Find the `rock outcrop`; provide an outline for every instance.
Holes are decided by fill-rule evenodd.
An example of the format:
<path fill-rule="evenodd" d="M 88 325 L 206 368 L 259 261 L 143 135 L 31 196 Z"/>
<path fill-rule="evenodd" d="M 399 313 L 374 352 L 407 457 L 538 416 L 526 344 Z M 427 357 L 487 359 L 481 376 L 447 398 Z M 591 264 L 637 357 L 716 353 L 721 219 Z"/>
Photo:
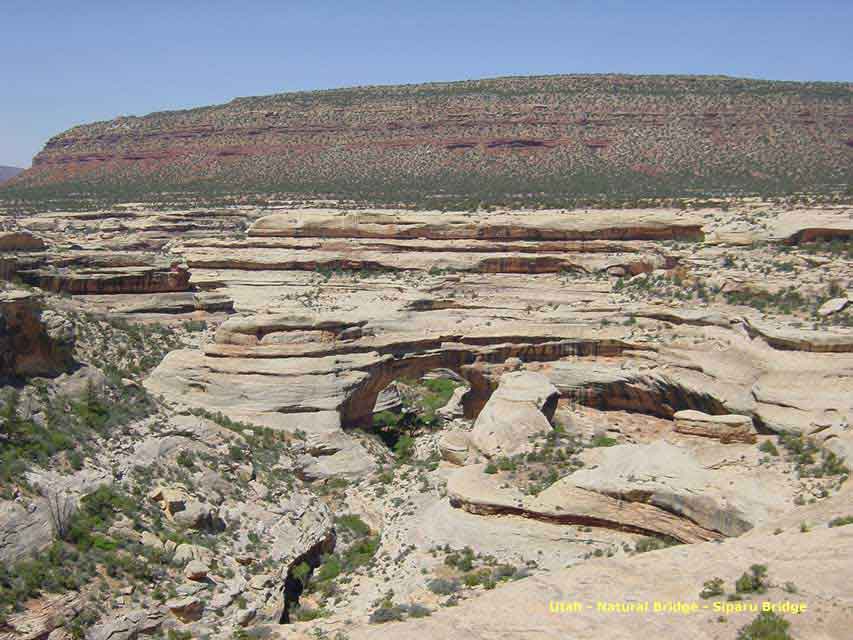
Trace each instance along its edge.
<path fill-rule="evenodd" d="M 327 211 L 272 214 L 257 220 L 248 231 L 249 237 L 396 239 L 437 240 L 448 241 L 471 240 L 509 243 L 523 241 L 536 241 L 535 251 L 548 251 L 549 242 L 558 241 L 627 240 L 695 240 L 702 239 L 701 222 L 696 219 L 653 212 L 615 212 L 593 216 L 580 213 L 541 213 L 447 214 L 441 215 L 413 213 L 388 214 L 379 212 L 340 213 Z M 489 249 L 505 251 L 508 245 L 504 244 Z M 453 250 L 455 244 L 436 245 Z M 404 245 L 390 247 L 402 249 Z"/>
<path fill-rule="evenodd" d="M 0 232 L 0 252 L 39 252 L 45 250 L 46 246 L 45 242 L 40 238 L 27 231 L 15 231 L 13 232 Z"/>
<path fill-rule="evenodd" d="M 559 395 L 558 390 L 542 374 L 527 372 L 513 372 L 502 375 L 498 388 L 491 396 L 477 418 L 470 436 L 472 444 L 481 452 L 489 457 L 521 453 L 531 450 L 531 437 L 549 431 Z"/>
<path fill-rule="evenodd" d="M 729 589 L 748 567 L 757 563 L 768 567 L 774 583 L 796 585 L 800 597 L 809 600 L 805 612 L 799 615 L 780 613 L 790 624 L 794 637 L 819 636 L 841 640 L 853 623 L 845 561 L 853 549 L 853 532 L 850 527 L 822 528 L 803 535 L 795 525 L 776 535 L 769 529 L 719 544 L 711 543 L 683 546 L 637 556 L 604 559 L 532 579 L 519 581 L 423 619 L 357 628 L 347 633 L 354 640 L 377 640 L 390 637 L 403 637 L 415 640 L 455 640 L 463 628 L 471 638 L 512 637 L 533 637 L 555 640 L 571 637 L 605 637 L 617 640 L 635 640 L 638 626 L 660 638 L 690 637 L 702 640 L 735 636 L 738 629 L 753 621 L 757 614 L 749 607 L 725 615 L 700 607 L 692 614 L 653 612 L 652 603 L 683 603 L 686 595 L 698 597 L 704 582 L 718 575 Z M 621 596 L 614 599 L 613 594 L 631 593 L 631 603 L 649 603 L 649 611 L 629 613 L 602 612 L 595 603 L 622 603 Z M 775 588 L 761 599 L 776 603 L 793 599 L 781 589 Z M 574 601 L 580 603 L 580 609 L 568 609 Z M 748 600 L 759 607 L 758 600 Z"/>
<path fill-rule="evenodd" d="M 86 281 L 78 295 L 11 294 L 28 340 L 4 366 L 33 372 L 56 355 L 42 338 L 70 346 L 70 325 L 76 326 L 75 359 L 88 365 L 50 380 L 19 381 L 20 411 L 37 439 L 45 426 L 73 436 L 51 454 L 23 448 L 24 476 L 3 473 L 0 509 L 0 559 L 10 565 L 50 544 L 54 533 L 43 497 L 59 490 L 100 513 L 90 536 L 104 555 L 89 555 L 73 539 L 61 545 L 80 559 L 121 557 L 115 568 L 95 567 L 113 589 L 103 598 L 97 576 L 64 609 L 71 618 L 89 622 L 94 601 L 102 614 L 93 638 L 161 634 L 307 636 L 381 632 L 408 638 L 446 618 L 473 637 L 503 632 L 480 619 L 458 619 L 446 604 L 477 611 L 484 591 L 535 593 L 554 576 L 582 575 L 570 590 L 600 600 L 613 597 L 592 589 L 601 574 L 610 594 L 688 600 L 716 575 L 732 581 L 780 540 L 811 545 L 829 519 L 849 515 L 848 468 L 853 457 L 850 304 L 824 316 L 815 313 L 824 302 L 841 297 L 850 274 L 844 238 L 827 241 L 782 228 L 799 216 L 810 229 L 844 228 L 848 207 L 832 204 L 791 215 L 774 204 L 743 200 L 730 211 L 699 208 L 645 211 L 422 213 L 244 205 L 216 210 L 150 211 L 140 204 L 99 211 L 15 217 L 3 227 L 37 232 L 49 249 L 9 252 L 15 270 Z M 133 293 L 96 284 L 100 275 L 183 264 L 192 269 L 185 290 Z M 19 628 L 63 639 L 64 630 L 44 623 L 53 596 L 31 592 L 22 613 L 0 609 Z M 617 617 L 577 615 L 584 624 L 548 623 L 570 634 L 614 637 L 637 630 Z M 834 640 L 846 614 L 797 582 L 797 597 L 836 616 L 812 619 Z M 649 565 L 669 567 L 661 587 L 649 587 Z M 768 597 L 785 597 L 772 565 Z M 374 624 L 385 616 L 413 618 L 399 627 Z M 429 621 L 416 621 L 421 605 L 434 611 Z M 97 397 L 79 400 L 90 380 Z M 728 621 L 709 626 L 736 635 Z M 640 553 L 679 542 L 675 549 Z"/>
<path fill-rule="evenodd" d="M 55 293 L 66 293 L 72 295 L 130 293 L 143 294 L 188 290 L 190 275 L 188 268 L 184 264 L 163 262 L 155 266 L 131 266 L 75 269 L 50 265 L 36 268 L 17 268 L 17 274 L 24 282 Z"/>
<path fill-rule="evenodd" d="M 536 497 L 529 497 L 514 489 L 505 487 L 500 479 L 484 473 L 484 464 L 466 466 L 456 472 L 449 478 L 447 490 L 452 505 L 480 515 L 519 515 L 545 521 L 615 529 L 648 535 L 667 536 L 683 542 L 694 542 L 722 538 L 720 534 L 658 507 L 639 501 L 626 502 L 606 495 L 602 492 L 577 487 L 568 481 L 557 482 Z"/>
<path fill-rule="evenodd" d="M 674 414 L 677 432 L 690 435 L 695 435 L 717 439 L 723 443 L 737 442 L 756 443 L 756 432 L 752 420 L 749 416 L 731 415 L 710 415 L 694 410 L 682 410 Z"/>
<path fill-rule="evenodd" d="M 72 324 L 58 312 L 42 310 L 42 298 L 37 294 L 15 289 L 0 291 L 0 358 L 0 378 L 15 376 L 53 376 L 67 370 L 73 362 L 74 330 Z"/>

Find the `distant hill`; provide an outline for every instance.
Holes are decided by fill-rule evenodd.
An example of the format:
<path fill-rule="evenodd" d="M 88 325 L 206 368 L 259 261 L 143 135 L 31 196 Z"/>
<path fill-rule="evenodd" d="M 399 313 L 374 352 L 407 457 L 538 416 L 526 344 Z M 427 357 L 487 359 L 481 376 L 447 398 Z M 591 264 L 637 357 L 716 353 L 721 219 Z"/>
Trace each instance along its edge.
<path fill-rule="evenodd" d="M 23 168 L 8 166 L 0 166 L 0 183 L 1 183 L 14 177 L 24 171 Z"/>
<path fill-rule="evenodd" d="M 853 83 L 765 81 L 713 76 L 568 75 L 541 77 L 517 77 L 434 84 L 362 87 L 234 99 L 223 105 L 129 117 L 75 127 L 50 139 L 31 167 L 4 189 L 31 195 L 88 191 L 123 197 L 178 190 L 217 193 L 282 191 L 316 195 L 360 196 L 391 201 L 420 200 L 438 195 L 482 199 L 519 198 L 542 199 L 603 194 L 644 195 L 682 195 L 697 191 L 783 192 L 794 189 L 829 189 L 850 184 L 853 176 Z"/>

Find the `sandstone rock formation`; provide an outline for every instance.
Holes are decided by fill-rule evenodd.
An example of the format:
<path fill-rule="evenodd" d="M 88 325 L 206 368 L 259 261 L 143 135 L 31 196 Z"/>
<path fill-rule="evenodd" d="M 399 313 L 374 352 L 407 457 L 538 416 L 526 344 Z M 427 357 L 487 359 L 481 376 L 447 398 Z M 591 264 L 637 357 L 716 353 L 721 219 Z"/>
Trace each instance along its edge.
<path fill-rule="evenodd" d="M 539 637 L 547 639 L 603 636 L 620 640 L 634 640 L 638 626 L 662 638 L 688 637 L 706 640 L 722 637 L 734 637 L 739 629 L 757 617 L 748 607 L 727 616 L 700 607 L 696 614 L 652 613 L 653 602 L 671 603 L 697 600 L 704 582 L 719 575 L 728 587 L 752 564 L 766 564 L 776 585 L 795 584 L 798 590 L 810 603 L 802 615 L 781 614 L 791 623 L 794 636 L 841 638 L 852 623 L 845 562 L 853 539 L 848 527 L 824 528 L 803 534 L 794 526 L 777 535 L 767 530 L 719 544 L 706 543 L 668 549 L 635 557 L 598 560 L 538 578 L 521 581 L 484 594 L 461 605 L 442 610 L 425 619 L 358 628 L 348 633 L 353 639 L 366 640 L 390 637 L 456 639 L 462 631 L 471 638 L 510 637 Z M 623 593 L 631 593 L 630 602 L 649 603 L 649 613 L 601 613 L 596 602 L 621 604 Z M 791 596 L 776 586 L 769 594 L 751 601 L 783 602 Z M 561 613 L 551 611 L 552 603 L 579 603 L 582 608 Z"/>
<path fill-rule="evenodd" d="M 0 378 L 12 376 L 57 375 L 71 366 L 74 341 L 73 327 L 64 316 L 54 311 L 43 311 L 41 296 L 26 291 L 12 289 L 0 291 L 0 358 Z"/>
<path fill-rule="evenodd" d="M 673 415 L 677 432 L 692 435 L 696 435 L 718 439 L 723 443 L 735 442 L 756 443 L 755 429 L 752 420 L 749 416 L 731 415 L 708 415 L 698 411 L 690 410 L 682 410 Z"/>
<path fill-rule="evenodd" d="M 752 564 L 769 564 L 769 599 L 800 598 L 821 613 L 789 618 L 803 638 L 809 624 L 840 640 L 848 622 L 841 577 L 817 584 L 796 573 L 841 560 L 820 555 L 826 543 L 844 551 L 845 521 L 853 456 L 850 305 L 820 316 L 820 305 L 842 296 L 851 274 L 846 244 L 813 231 L 845 228 L 850 209 L 836 204 L 792 214 L 774 204 L 742 199 L 730 209 L 488 212 L 346 211 L 328 204 L 163 211 L 132 204 L 104 211 L 35 214 L 6 224 L 38 233 L 47 249 L 14 251 L 15 270 L 52 272 L 81 285 L 72 296 L 32 292 L 7 297 L 36 343 L 48 335 L 69 348 L 85 366 L 51 379 L 19 380 L 17 411 L 26 438 L 68 434 L 47 454 L 16 448 L 27 469 L 0 474 L 0 557 L 12 567 L 35 551 L 46 563 L 58 555 L 82 577 L 93 557 L 99 570 L 64 601 L 39 590 L 25 593 L 25 611 L 7 613 L 16 637 L 67 633 L 49 611 L 90 622 L 95 601 L 102 619 L 87 623 L 92 638 L 168 634 L 227 638 L 245 633 L 278 637 L 431 637 L 463 629 L 473 637 L 524 632 L 632 637 L 639 619 L 667 638 L 683 631 L 733 638 L 746 616 L 671 618 L 548 614 L 548 599 L 609 597 L 691 599 L 717 574 L 729 585 Z M 62 491 L 88 520 L 91 539 L 57 541 L 46 497 Z M 187 263 L 185 290 L 134 292 L 128 276 L 153 258 L 160 269 Z M 512 619 L 491 627 L 480 608 L 500 595 L 530 608 L 523 629 Z M 35 373 L 56 354 L 46 345 L 9 366 Z M 96 284 L 113 269 L 124 279 L 113 288 Z"/>
<path fill-rule="evenodd" d="M 471 434 L 471 443 L 481 452 L 487 456 L 510 455 L 530 450 L 531 446 L 530 437 L 548 431 L 551 427 L 550 420 L 555 412 L 559 391 L 541 374 L 525 372 L 512 372 L 503 375 L 498 386 L 478 416 Z"/>

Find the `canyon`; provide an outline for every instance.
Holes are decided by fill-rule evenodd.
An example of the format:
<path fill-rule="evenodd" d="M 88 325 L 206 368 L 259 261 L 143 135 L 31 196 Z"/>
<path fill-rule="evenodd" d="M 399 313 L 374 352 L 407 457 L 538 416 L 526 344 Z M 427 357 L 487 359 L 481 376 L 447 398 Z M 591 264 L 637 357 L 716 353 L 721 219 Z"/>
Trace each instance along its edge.
<path fill-rule="evenodd" d="M 842 638 L 853 622 L 847 566 L 853 547 L 849 474 L 853 445 L 853 335 L 850 296 L 853 211 L 848 204 L 731 197 L 722 206 L 621 209 L 429 211 L 299 201 L 172 209 L 141 202 L 83 211 L 5 209 L 0 230 L 4 471 L 0 481 L 0 638 L 386 638 L 498 637 L 635 636 L 636 619 L 595 613 L 595 601 L 684 601 L 710 605 L 689 616 L 647 614 L 641 622 L 662 637 L 731 638 L 756 616 L 747 608 L 719 616 L 701 593 L 717 578 L 720 590 L 749 603 L 789 600 L 808 604 L 802 613 L 784 615 L 796 637 Z M 23 575 L 52 576 L 64 562 L 80 580 L 70 585 L 55 577 L 34 586 Z M 589 604 L 579 613 L 554 614 L 550 600 Z M 759 593 L 732 586 L 757 565 Z"/>

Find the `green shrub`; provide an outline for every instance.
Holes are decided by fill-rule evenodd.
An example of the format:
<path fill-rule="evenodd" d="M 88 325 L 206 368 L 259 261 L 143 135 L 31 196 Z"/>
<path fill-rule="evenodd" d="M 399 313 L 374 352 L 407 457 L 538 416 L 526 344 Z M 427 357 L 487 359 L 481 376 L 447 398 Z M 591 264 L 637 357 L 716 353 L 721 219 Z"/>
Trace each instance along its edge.
<path fill-rule="evenodd" d="M 383 605 L 372 612 L 369 618 L 369 622 L 372 624 L 381 624 L 393 621 L 399 621 L 403 619 L 406 610 L 397 605 L 391 605 L 387 603 L 383 603 Z"/>
<path fill-rule="evenodd" d="M 766 592 L 767 588 L 766 578 L 767 574 L 767 568 L 765 565 L 753 564 L 748 573 L 746 572 L 735 582 L 736 593 L 762 593 Z"/>
<path fill-rule="evenodd" d="M 355 568 L 369 564 L 378 550 L 379 546 L 379 536 L 370 536 L 359 540 L 344 552 L 343 557 L 343 561 L 344 569 L 348 572 L 354 570 Z"/>
<path fill-rule="evenodd" d="M 776 446 L 770 440 L 766 440 L 759 445 L 759 450 L 770 455 L 774 456 L 778 456 L 779 452 Z"/>
<path fill-rule="evenodd" d="M 206 321 L 202 320 L 192 320 L 190 321 L 186 321 L 183 323 L 184 329 L 188 332 L 198 332 L 203 331 L 207 329 L 207 325 Z"/>
<path fill-rule="evenodd" d="M 724 582 L 721 578 L 717 577 L 707 581 L 703 584 L 703 588 L 699 594 L 702 599 L 708 599 L 725 594 L 723 588 Z"/>
<path fill-rule="evenodd" d="M 678 540 L 668 537 L 661 538 L 645 537 L 638 540 L 635 544 L 635 553 L 642 553 L 662 549 L 679 544 Z"/>
<path fill-rule="evenodd" d="M 788 631 L 790 623 L 782 617 L 773 612 L 769 612 L 765 611 L 760 613 L 751 623 L 741 628 L 738 633 L 737 640 L 794 640 Z"/>
<path fill-rule="evenodd" d="M 429 581 L 427 584 L 427 588 L 432 592 L 438 595 L 450 595 L 457 592 L 459 589 L 459 583 L 454 580 L 449 580 L 438 578 Z"/>
<path fill-rule="evenodd" d="M 314 609 L 300 606 L 291 611 L 291 618 L 295 619 L 298 621 L 309 621 L 319 619 L 328 616 L 329 612 L 322 608 Z"/>
<path fill-rule="evenodd" d="M 181 450 L 178 454 L 176 460 L 177 464 L 189 470 L 195 470 L 195 457 L 193 453 L 189 451 L 185 450 Z"/>
<path fill-rule="evenodd" d="M 316 580 L 321 581 L 332 580 L 338 576 L 342 570 L 342 565 L 340 559 L 335 555 L 330 555 L 324 558 L 324 561 L 318 569 L 315 576 Z"/>
<path fill-rule="evenodd" d="M 411 458 L 414 452 L 415 446 L 415 439 L 409 434 L 402 434 L 394 445 L 394 453 L 398 460 L 407 460 Z"/>
<path fill-rule="evenodd" d="M 838 527 L 853 524 L 853 515 L 849 516 L 837 517 L 829 521 L 828 526 L 831 527 Z"/>
<path fill-rule="evenodd" d="M 370 528 L 359 516 L 352 514 L 346 514 L 336 518 L 336 524 L 343 529 L 347 530 L 357 536 L 367 536 L 370 532 Z"/>
<path fill-rule="evenodd" d="M 604 435 L 596 435 L 591 441 L 589 447 L 607 447 L 614 446 L 618 444 L 618 440 Z"/>
<path fill-rule="evenodd" d="M 291 569 L 291 576 L 300 582 L 303 586 L 307 585 L 309 576 L 311 572 L 311 567 L 307 562 L 303 561 Z"/>

